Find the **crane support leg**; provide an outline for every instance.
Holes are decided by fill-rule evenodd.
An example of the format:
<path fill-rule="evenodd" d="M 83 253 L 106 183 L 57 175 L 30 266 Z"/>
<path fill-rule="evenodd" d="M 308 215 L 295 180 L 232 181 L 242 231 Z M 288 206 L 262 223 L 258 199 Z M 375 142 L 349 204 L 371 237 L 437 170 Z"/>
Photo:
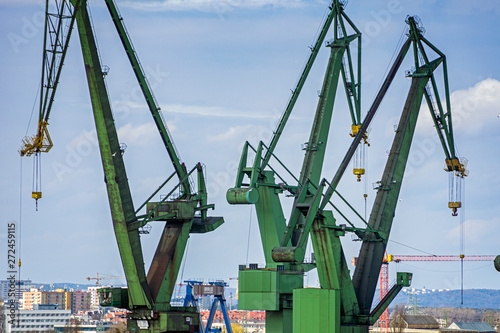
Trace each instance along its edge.
<path fill-rule="evenodd" d="M 192 220 L 189 222 L 167 222 L 159 242 L 151 265 L 147 277 L 148 281 L 155 304 L 155 310 L 160 311 L 166 311 L 170 310 L 170 302 L 179 270 L 185 250 L 192 222 Z"/>
<path fill-rule="evenodd" d="M 351 317 L 359 313 L 359 309 L 356 296 L 351 282 L 349 269 L 348 269 L 343 251 L 341 242 L 339 237 L 344 235 L 342 228 L 335 225 L 335 220 L 331 211 L 324 211 L 324 216 L 317 218 L 313 223 L 311 230 L 311 239 L 314 251 L 320 285 L 322 289 L 335 290 L 342 290 L 341 296 L 342 312 L 342 316 Z"/>

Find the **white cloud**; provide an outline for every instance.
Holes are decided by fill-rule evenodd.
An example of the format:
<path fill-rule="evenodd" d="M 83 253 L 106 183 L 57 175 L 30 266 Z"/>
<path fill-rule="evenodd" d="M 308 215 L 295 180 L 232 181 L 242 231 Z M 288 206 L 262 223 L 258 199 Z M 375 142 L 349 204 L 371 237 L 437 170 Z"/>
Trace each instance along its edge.
<path fill-rule="evenodd" d="M 127 1 L 120 5 L 138 10 L 149 11 L 175 11 L 196 10 L 216 13 L 220 15 L 237 8 L 247 8 L 254 9 L 266 7 L 298 7 L 304 5 L 304 0 L 226 0 L 222 1 L 218 0 L 164 0 L 156 1 Z"/>
<path fill-rule="evenodd" d="M 268 144 L 272 137 L 274 132 L 274 128 L 265 126 L 258 126 L 250 124 L 249 125 L 237 126 L 230 127 L 228 130 L 219 134 L 208 136 L 206 140 L 213 142 L 225 142 L 236 143 L 238 146 L 238 151 L 241 151 L 242 147 L 246 141 L 250 142 L 255 148 L 259 141 L 262 141 L 266 144 Z"/>
<path fill-rule="evenodd" d="M 44 2 L 40 0 L 0 0 L 0 5 L 18 5 L 31 4 L 35 3 L 37 4 L 44 5 Z"/>
<path fill-rule="evenodd" d="M 451 14 L 458 14 L 458 15 L 462 14 L 469 15 L 479 13 L 484 13 L 493 12 L 500 13 L 500 2 L 496 1 L 481 0 L 473 1 L 463 0 L 459 1 L 455 1 L 449 2 L 448 7 Z"/>
<path fill-rule="evenodd" d="M 489 241 L 494 235 L 495 233 L 491 231 L 497 230 L 500 223 L 500 218 L 493 218 L 489 220 L 466 220 L 464 233 L 465 235 L 465 241 L 467 245 L 494 244 Z M 457 225 L 448 232 L 445 237 L 449 240 L 456 240 L 460 238 L 460 225 Z"/>
<path fill-rule="evenodd" d="M 135 126 L 130 123 L 128 123 L 117 130 L 118 135 L 121 141 L 137 143 L 143 145 L 149 143 L 152 138 L 156 138 L 158 134 L 157 128 L 153 122 L 142 124 Z M 80 135 L 79 135 L 68 144 L 68 149 L 85 150 L 92 150 L 98 147 L 97 135 L 95 129 L 90 131 L 82 131 Z M 175 130 L 175 126 L 169 123 L 168 127 L 170 131 Z"/>
<path fill-rule="evenodd" d="M 69 143 L 70 146 L 74 148 L 83 145 L 92 145 L 97 147 L 98 144 L 96 132 L 95 130 L 90 130 L 92 131 L 83 131 L 74 139 Z"/>
<path fill-rule="evenodd" d="M 160 111 L 165 115 L 174 113 L 183 114 L 191 114 L 204 116 L 219 117 L 257 118 L 264 119 L 279 117 L 279 115 L 276 110 L 272 110 L 269 112 L 261 112 L 250 110 L 238 110 L 230 108 L 215 106 L 203 106 L 179 104 L 166 104 L 166 102 Z M 131 101 L 119 101 L 115 103 L 115 113 L 121 117 L 121 111 L 126 116 L 130 112 L 143 112 L 146 107 L 144 103 L 140 103 Z"/>
<path fill-rule="evenodd" d="M 135 126 L 130 123 L 127 124 L 117 130 L 120 141 L 138 143 L 142 145 L 148 144 L 152 138 L 157 138 L 158 134 L 157 128 L 153 122 L 147 123 Z M 169 127 L 170 131 L 175 129 L 170 126 Z"/>
<path fill-rule="evenodd" d="M 254 129 L 254 125 L 247 125 L 245 126 L 237 126 L 229 128 L 227 131 L 216 135 L 210 136 L 209 139 L 210 141 L 227 142 L 240 142 L 234 140 L 238 140 L 241 136 L 244 136 L 248 134 Z"/>
<path fill-rule="evenodd" d="M 213 106 L 198 106 L 192 105 L 172 104 L 168 105 L 164 108 L 166 114 L 167 113 L 194 114 L 203 116 L 222 117 L 254 118 L 262 118 L 266 119 L 271 117 L 275 117 L 278 115 L 270 112 L 262 112 L 239 110 L 232 109 L 223 107 Z"/>
<path fill-rule="evenodd" d="M 487 127 L 496 124 L 500 125 L 498 117 L 500 110 L 500 81 L 493 79 L 486 79 L 477 83 L 473 86 L 467 89 L 454 91 L 450 97 L 452 113 L 452 120 L 454 132 L 457 133 L 477 134 L 483 131 Z M 420 130 L 427 132 L 433 131 L 433 123 L 426 105 L 423 104 L 420 122 Z"/>

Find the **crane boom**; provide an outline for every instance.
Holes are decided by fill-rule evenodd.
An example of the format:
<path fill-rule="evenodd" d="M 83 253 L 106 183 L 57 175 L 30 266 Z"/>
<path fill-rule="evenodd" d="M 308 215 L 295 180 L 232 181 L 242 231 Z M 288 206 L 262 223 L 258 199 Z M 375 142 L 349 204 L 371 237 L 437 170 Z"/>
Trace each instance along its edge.
<path fill-rule="evenodd" d="M 378 185 L 377 196 L 370 216 L 369 225 L 376 233 L 371 230 L 367 231 L 361 247 L 357 265 L 353 277 L 353 282 L 362 313 L 369 314 L 377 283 L 377 279 L 383 259 L 396 207 L 416 123 L 423 97 L 426 93 L 429 82 L 438 97 L 433 72 L 444 60 L 442 52 L 438 52 L 439 57 L 434 60 L 430 61 L 421 42 L 422 32 L 414 17 L 409 17 L 407 21 L 410 28 L 409 37 L 413 44 L 414 56 L 416 67 L 415 72 L 411 74 L 412 82 L 392 147 L 388 159 L 383 176 Z M 450 157 L 445 149 L 445 158 Z M 434 114 L 432 108 L 430 113 Z M 419 63 L 422 58 L 423 62 Z"/>
<path fill-rule="evenodd" d="M 114 288 L 101 290 L 102 304 L 131 310 L 128 320 L 128 330 L 132 331 L 140 329 L 149 332 L 192 332 L 199 329 L 199 315 L 194 307 L 171 307 L 170 301 L 188 238 L 190 233 L 206 233 L 214 230 L 223 223 L 223 217 L 207 217 L 207 211 L 214 208 L 213 204 L 207 204 L 207 194 L 202 164 L 198 163 L 189 172 L 181 161 L 159 112 L 159 108 L 151 90 L 117 8 L 113 0 L 105 0 L 109 11 L 142 91 L 151 114 L 160 134 L 175 171 L 139 208 L 135 210 L 124 164 L 123 151 L 119 142 L 106 86 L 102 67 L 87 6 L 87 0 L 54 0 L 63 2 L 64 6 L 57 6 L 59 18 L 69 19 L 77 24 L 81 47 L 92 106 L 114 231 L 127 283 L 128 289 Z M 165 224 L 148 272 L 145 268 L 140 235 L 142 228 L 149 223 L 159 221 Z M 151 201 L 175 175 L 180 182 L 165 196 L 158 202 Z M 63 63 L 64 57 L 57 61 L 58 68 L 48 105 L 50 110 Z M 189 181 L 193 173 L 197 173 L 197 189 L 194 189 Z M 69 42 L 69 32 L 64 41 L 64 53 Z M 173 199 L 172 194 L 180 188 L 181 195 Z M 46 17 L 52 16 L 49 12 L 49 1 L 47 1 Z M 48 112 L 41 124 L 47 124 Z M 64 14 L 71 5 L 73 9 L 69 14 Z"/>
<path fill-rule="evenodd" d="M 271 141 L 262 162 L 260 166 L 263 170 L 267 166 L 282 133 L 303 87 L 316 58 L 320 50 L 327 33 L 332 23 L 339 13 L 339 10 L 342 8 L 340 3 L 334 1 L 330 7 L 330 11 L 321 29 L 317 39 L 314 45 L 311 49 L 311 53 L 301 74 L 294 90 L 292 90 L 292 94 L 288 102 L 284 112 L 271 140 Z"/>
<path fill-rule="evenodd" d="M 351 110 L 354 139 L 330 183 L 320 177 L 338 80 L 341 75 L 348 98 L 348 104 L 356 105 L 357 98 L 350 99 L 349 89 L 352 89 L 349 44 L 359 34 L 347 35 L 342 20 L 352 23 L 342 10 L 344 2 L 334 1 L 331 8 L 336 33 L 343 31 L 342 37 L 333 40 L 330 58 L 312 127 L 300 176 L 296 178 L 291 174 L 297 185 L 290 185 L 268 162 L 273 156 L 288 173 L 288 168 L 274 155 L 273 151 L 291 110 L 287 108 L 268 148 L 261 141 L 256 150 L 247 142 L 244 147 L 236 179 L 236 186 L 226 193 L 230 204 L 255 204 L 267 266 L 264 270 L 255 265 L 240 267 L 239 282 L 240 308 L 266 310 L 266 331 L 274 333 L 295 332 L 323 332 L 366 333 L 368 329 L 382 314 L 401 289 L 411 283 L 412 273 L 398 273 L 396 282 L 373 310 L 372 302 L 384 253 L 389 236 L 418 115 L 424 96 L 432 106 L 430 110 L 435 123 L 441 124 L 438 133 L 444 145 L 445 161 L 453 161 L 447 171 L 460 172 L 460 162 L 454 154 L 451 126 L 451 116 L 439 113 L 436 103 L 439 99 L 433 72 L 446 60 L 440 51 L 436 60 L 430 60 L 425 53 L 424 44 L 436 51 L 435 47 L 426 40 L 422 42 L 422 34 L 413 17 L 407 19 L 410 31 L 364 120 L 360 122 L 356 107 Z M 377 194 L 370 218 L 365 228 L 357 228 L 330 201 L 335 193 L 352 208 L 338 192 L 337 187 L 347 167 L 360 144 L 366 137 L 367 130 L 404 59 L 412 46 L 417 70 L 410 74 L 412 82 Z M 354 232 L 362 243 L 358 263 L 352 279 L 348 268 L 340 239 L 347 232 Z M 312 290 L 304 289 L 301 274 L 315 267 L 317 268 L 321 289 Z M 279 194 L 286 191 L 295 198 L 289 220 L 284 219 Z M 314 251 L 314 262 L 305 262 L 305 246 L 310 235 Z M 338 224 L 332 211 L 325 209 L 330 204 L 351 226 Z M 253 165 L 247 166 L 249 148 L 255 152 Z M 315 306 L 318 298 L 323 305 L 313 313 L 309 310 Z M 347 68 L 343 62 L 344 58 L 350 62 Z M 359 90 L 352 92 L 353 98 Z M 447 101 L 449 90 L 445 90 Z M 276 184 L 276 178 L 283 182 Z M 359 89 L 360 83 L 353 85 Z"/>
<path fill-rule="evenodd" d="M 391 262 L 392 261 L 396 262 L 405 261 L 465 261 L 494 261 L 496 257 L 495 255 L 430 255 L 426 256 L 418 255 L 387 255 L 387 261 Z"/>
<path fill-rule="evenodd" d="M 39 108 L 37 133 L 33 136 L 23 138 L 23 144 L 19 150 L 20 156 L 30 156 L 42 152 L 48 152 L 52 148 L 53 144 L 47 129 L 49 116 L 51 111 L 61 74 L 76 16 L 74 14 L 80 5 L 81 0 L 74 1 L 73 6 L 68 0 L 55 0 L 55 12 L 49 12 L 49 0 L 46 0 L 47 14 L 45 17 L 44 30 L 44 41 L 41 78 Z"/>
<path fill-rule="evenodd" d="M 191 187 L 187 175 L 187 171 L 185 165 L 181 163 L 180 158 L 171 139 L 167 128 L 163 121 L 159 112 L 160 109 L 148 82 L 131 41 L 123 23 L 123 20 L 119 13 L 117 8 L 112 0 L 105 0 L 106 4 L 110 13 L 115 26 L 132 68 L 137 79 L 140 87 L 161 137 L 179 179 L 182 183 L 182 189 L 183 197 L 189 197 L 191 194 Z"/>
<path fill-rule="evenodd" d="M 369 231 L 363 242 L 354 275 L 353 281 L 361 308 L 366 312 L 370 311 L 377 280 L 393 218 L 401 186 L 405 168 L 419 110 L 427 80 L 419 77 L 413 79 L 407 101 L 397 130 L 396 137 L 393 143 L 383 177 L 380 183 L 372 212 L 370 216 L 369 226 L 378 232 L 376 234 Z"/>
<path fill-rule="evenodd" d="M 91 24 L 85 1 L 76 15 L 78 29 L 89 89 L 104 173 L 115 233 L 117 240 L 130 294 L 131 303 L 140 306 L 151 308 L 152 299 L 150 291 L 147 285 L 142 252 L 138 230 L 128 230 L 128 223 L 134 222 L 136 218 L 134 207 L 129 187 L 125 168 L 113 118 L 107 91 Z"/>

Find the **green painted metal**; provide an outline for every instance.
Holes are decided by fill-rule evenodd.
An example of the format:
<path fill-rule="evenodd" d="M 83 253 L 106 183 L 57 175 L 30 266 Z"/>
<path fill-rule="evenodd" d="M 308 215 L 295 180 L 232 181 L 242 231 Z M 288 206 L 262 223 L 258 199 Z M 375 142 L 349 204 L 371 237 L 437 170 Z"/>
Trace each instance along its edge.
<path fill-rule="evenodd" d="M 119 143 L 108 97 L 107 91 L 87 9 L 86 3 L 83 2 L 80 10 L 76 12 L 76 17 L 85 67 L 86 71 L 102 161 L 115 233 L 130 294 L 130 304 L 139 307 L 152 308 L 151 294 L 147 285 L 141 246 L 138 230 L 127 231 L 127 223 L 135 220 L 135 213 L 126 174 Z"/>
<path fill-rule="evenodd" d="M 185 165 L 182 164 L 165 125 L 159 113 L 160 109 L 147 80 L 134 48 L 123 23 L 123 20 L 113 0 L 104 0 L 107 6 L 122 43 L 140 86 L 142 92 L 144 96 L 155 123 L 161 135 L 162 140 L 167 150 L 171 161 L 182 184 L 182 189 L 183 197 L 189 197 L 191 194 L 189 179 L 182 179 L 187 173 Z"/>
<path fill-rule="evenodd" d="M 379 274 L 396 207 L 411 144 L 423 96 L 426 92 L 426 86 L 432 80 L 434 71 L 442 61 L 441 57 L 433 61 L 429 61 L 426 55 L 425 50 L 420 42 L 421 31 L 411 16 L 407 21 L 410 27 L 409 40 L 413 41 L 413 46 L 415 61 L 419 65 L 412 75 L 412 83 L 404 109 L 381 181 L 370 217 L 369 224 L 378 234 L 368 231 L 364 237 L 353 278 L 354 285 L 362 314 L 369 314 Z M 419 63 L 419 59 L 423 59 L 424 63 Z"/>
<path fill-rule="evenodd" d="M 128 331 L 159 332 L 194 332 L 199 330 L 199 315 L 196 308 L 170 307 L 170 301 L 183 256 L 190 233 L 206 233 L 214 230 L 224 222 L 221 217 L 209 217 L 207 213 L 209 209 L 214 209 L 214 205 L 207 202 L 207 194 L 203 168 L 200 162 L 189 173 L 181 161 L 159 112 L 159 108 L 148 83 L 117 8 L 112 0 L 105 1 L 154 120 L 175 170 L 136 211 L 133 204 L 121 151 L 112 114 L 93 30 L 85 0 L 57 1 L 58 15 L 57 34 L 62 57 L 47 59 L 47 52 L 44 48 L 44 66 L 50 64 L 48 74 L 42 73 L 42 84 L 48 82 L 40 105 L 46 110 L 44 124 L 46 125 L 68 45 L 73 21 L 77 24 L 81 47 L 87 78 L 110 206 L 114 230 L 128 286 L 126 289 L 117 288 L 105 290 L 110 305 L 123 307 L 131 310 L 128 320 Z M 153 221 L 163 221 L 165 225 L 148 273 L 145 272 L 140 236 L 141 228 Z M 175 175 L 180 181 L 161 202 L 151 202 L 154 198 Z M 198 186 L 195 192 L 190 183 L 190 176 L 196 172 Z M 69 33 L 62 32 L 63 18 L 70 21 Z M 179 188 L 182 196 L 172 199 L 172 195 Z M 55 16 L 47 10 L 46 17 Z M 47 28 L 45 38 L 47 43 L 49 30 Z M 146 214 L 138 213 L 145 208 Z"/>
<path fill-rule="evenodd" d="M 362 313 L 367 314 L 370 310 L 384 254 L 396 207 L 411 143 L 425 87 L 429 78 L 417 77 L 412 79 L 412 84 L 396 134 L 385 169 L 370 217 L 369 225 L 374 229 L 380 232 L 377 236 L 368 231 L 361 248 L 353 278 L 353 282 L 356 289 Z"/>
<path fill-rule="evenodd" d="M 170 221 L 166 223 L 151 264 L 147 278 L 152 294 L 154 298 L 155 310 L 160 311 L 170 311 L 170 301 L 173 291 L 186 246 L 192 222 L 192 217 L 186 221 L 174 222 Z"/>
<path fill-rule="evenodd" d="M 108 307 L 127 308 L 129 304 L 128 291 L 126 288 L 102 288 L 97 290 L 99 299 L 100 306 Z"/>
<path fill-rule="evenodd" d="M 173 333 L 178 333 L 199 332 L 202 325 L 200 322 L 200 317 L 195 307 L 176 307 L 160 315 L 155 317 L 156 313 L 143 313 L 141 317 L 136 318 L 132 317 L 127 317 L 127 332 L 134 332 L 138 333 L 141 332 L 162 333 L 166 332 Z M 141 328 L 140 323 L 147 325 Z"/>
<path fill-rule="evenodd" d="M 355 117 L 360 105 L 359 83 L 349 82 L 354 75 L 350 56 L 344 57 L 351 42 L 359 38 L 360 34 L 356 27 L 354 35 L 348 35 L 343 22 L 343 5 L 336 1 L 332 5 L 330 13 L 323 27 L 296 88 L 293 92 L 282 118 L 268 148 L 260 143 L 256 150 L 254 161 L 250 167 L 247 166 L 249 143 L 245 144 L 239 166 L 235 187 L 227 192 L 230 204 L 249 204 L 247 199 L 235 200 L 235 193 L 244 193 L 256 188 L 259 194 L 258 200 L 255 204 L 266 263 L 266 270 L 281 268 L 284 277 L 310 270 L 315 264 L 304 263 L 305 249 L 311 224 L 303 224 L 304 219 L 314 219 L 314 214 L 309 216 L 306 212 L 317 211 L 322 199 L 321 190 L 326 183 L 320 183 L 321 171 L 325 153 L 338 83 L 342 76 L 346 92 Z M 273 151 L 291 113 L 295 102 L 309 72 L 332 21 L 335 27 L 335 38 L 326 45 L 332 49 L 311 132 L 301 173 L 298 179 L 291 175 L 298 183 L 294 186 L 287 184 L 282 177 L 268 163 L 273 156 L 288 173 L 289 171 L 274 155 Z M 240 271 L 239 285 L 240 291 L 239 301 L 244 307 L 266 310 L 266 330 L 270 332 L 291 332 L 293 328 L 293 297 L 291 293 L 270 291 L 260 283 L 261 279 L 251 279 L 255 284 L 251 292 L 245 291 L 249 280 L 246 274 L 270 274 L 260 269 L 252 272 Z M 289 223 L 284 218 L 279 195 L 286 190 L 296 196 Z M 274 302 L 270 302 L 267 298 L 279 299 L 278 308 Z M 345 68 L 343 62 L 346 58 L 350 66 Z M 276 177 L 284 183 L 276 184 Z M 248 184 L 244 183 L 245 176 L 249 179 Z M 265 294 L 267 301 L 262 300 Z M 351 96 L 355 97 L 352 103 Z"/>
<path fill-rule="evenodd" d="M 293 292 L 293 300 L 294 304 L 293 311 L 293 333 L 335 333 L 340 332 L 341 317 L 335 314 L 338 313 L 337 309 L 340 308 L 340 290 L 334 290 L 310 288 L 306 289 L 295 289 Z"/>
<path fill-rule="evenodd" d="M 301 184 L 311 184 L 313 188 L 309 186 L 304 188 L 308 192 L 315 192 L 318 187 L 321 175 L 323 164 L 333 111 L 333 107 L 335 99 L 343 57 L 346 49 L 347 42 L 343 40 L 336 40 L 328 45 L 331 47 L 331 54 L 321 92 L 309 140 L 307 144 L 306 152 L 299 180 Z M 303 234 L 307 235 L 309 233 L 304 232 L 304 217 L 301 212 L 302 208 L 300 206 L 304 204 L 311 204 L 313 199 L 311 195 L 304 195 L 296 198 L 289 227 L 285 236 L 285 241 L 291 238 L 293 246 L 298 246 L 299 239 L 302 239 L 303 247 L 305 244 Z"/>
<path fill-rule="evenodd" d="M 283 333 L 292 332 L 292 306 L 294 290 L 303 288 L 303 277 L 300 272 L 287 270 L 265 269 L 251 269 L 240 270 L 238 282 L 239 288 L 239 309 L 258 310 L 266 310 L 266 331 Z"/>
<path fill-rule="evenodd" d="M 318 37 L 314 45 L 311 49 L 311 53 L 308 59 L 301 75 L 294 90 L 292 90 L 292 94 L 288 102 L 284 112 L 276 130 L 275 131 L 265 156 L 261 164 L 261 169 L 265 168 L 271 158 L 277 144 L 291 113 L 311 69 L 319 51 L 334 19 L 337 20 L 341 10 L 343 10 L 343 5 L 338 1 L 334 1 L 330 9 L 331 9 L 321 29 Z"/>
<path fill-rule="evenodd" d="M 59 6 L 59 13 L 52 15 L 46 15 L 44 29 L 44 41 L 43 64 L 41 84 L 41 93 L 39 113 L 39 121 L 48 121 L 54 100 L 62 69 L 67 52 L 71 35 L 76 18 L 74 14 L 78 9 L 82 0 L 74 1 L 73 7 L 69 1 L 60 1 Z M 46 8 L 49 9 L 49 0 L 46 0 Z M 58 23 L 50 22 L 55 17 Z M 48 38 L 50 34 L 54 35 L 50 39 Z M 65 28 L 66 21 L 70 22 Z"/>
<path fill-rule="evenodd" d="M 67 0 L 59 0 L 56 7 L 58 11 L 45 15 L 44 30 L 44 34 L 40 91 L 37 133 L 33 136 L 28 136 L 23 139 L 23 144 L 19 150 L 20 156 L 30 156 L 34 154 L 36 159 L 40 152 L 49 152 L 53 146 L 48 130 L 48 122 L 61 74 L 64 61 L 66 56 L 71 35 L 75 22 L 76 18 L 74 14 L 80 5 L 80 1 L 75 1 L 74 6 Z M 46 0 L 46 12 L 49 13 L 49 0 Z M 38 192 L 40 197 L 34 196 L 35 200 L 41 198 L 41 192 Z M 38 178 L 35 182 L 38 188 Z"/>
<path fill-rule="evenodd" d="M 370 324 L 373 325 L 387 308 L 403 287 L 410 287 L 412 278 L 412 273 L 402 272 L 398 272 L 397 275 L 396 282 L 390 289 L 384 297 L 371 311 L 370 316 Z"/>
<path fill-rule="evenodd" d="M 280 246 L 281 240 L 286 228 L 286 220 L 284 216 L 281 204 L 276 190 L 274 187 L 266 186 L 260 186 L 256 189 L 259 191 L 259 201 L 255 205 L 264 254 L 266 262 L 266 267 L 275 268 L 277 264 L 272 258 L 272 249 L 276 247 Z M 275 183 L 274 173 L 269 171 L 265 171 L 262 180 L 263 183 L 271 184 Z"/>
<path fill-rule="evenodd" d="M 323 200 L 320 206 L 320 210 L 322 210 L 327 206 L 337 187 L 341 179 L 351 160 L 370 124 L 377 112 L 379 107 L 406 55 L 411 45 L 411 40 L 408 39 L 403 45 L 390 69 L 367 114 L 358 132 L 354 138 L 348 150 L 335 174 L 324 195 Z"/>
<path fill-rule="evenodd" d="M 275 157 L 273 151 L 284 128 L 291 111 L 288 106 L 268 149 L 261 142 L 256 151 L 246 142 L 239 165 L 235 188 L 228 190 L 228 201 L 232 204 L 247 204 L 251 203 L 245 196 L 245 191 L 258 190 L 259 196 L 255 204 L 267 268 L 240 270 L 240 302 L 245 308 L 266 310 L 266 332 L 324 332 L 367 333 L 369 325 L 374 323 L 404 285 L 410 285 L 411 273 L 398 273 L 398 282 L 374 310 L 370 312 L 385 248 L 388 238 L 420 106 L 424 97 L 432 104 L 433 97 L 439 102 L 433 72 L 446 60 L 440 51 L 437 59 L 430 61 L 425 54 L 424 44 L 436 51 L 436 47 L 422 39 L 421 31 L 410 16 L 407 21 L 410 27 L 409 37 L 400 50 L 364 120 L 360 123 L 360 82 L 356 83 L 354 92 L 350 81 L 354 74 L 349 48 L 349 43 L 358 38 L 359 30 L 355 35 L 347 36 L 341 17 L 353 25 L 341 9 L 340 2 L 335 1 L 331 8 L 333 14 L 332 21 L 337 31 L 343 32 L 343 37 L 328 43 L 331 48 L 331 54 L 312 128 L 301 173 L 296 185 L 287 184 L 269 163 L 271 157 Z M 335 192 L 352 209 L 351 205 L 337 192 L 336 188 L 378 109 L 388 89 L 412 45 L 417 69 L 412 75 L 412 83 L 369 221 L 360 218 L 367 228 L 356 228 L 350 221 L 351 227 L 338 225 L 332 212 L 325 209 Z M 332 181 L 320 180 L 324 155 L 331 119 L 335 94 L 339 77 L 342 77 L 353 121 L 359 128 Z M 293 290 L 292 299 L 289 293 L 275 291 L 268 277 L 272 274 L 268 270 L 276 270 L 285 274 L 305 272 L 311 268 L 304 261 L 305 244 L 310 235 L 321 289 L 312 291 L 299 287 Z M 364 260 L 361 267 L 359 260 L 352 280 L 340 239 L 347 232 L 354 232 L 363 243 L 360 250 Z M 448 129 L 439 133 L 445 148 L 446 159 L 453 158 L 452 150 L 445 144 L 453 146 L 450 116 L 431 109 L 437 125 Z M 286 191 L 295 198 L 289 221 L 284 220 L 279 195 Z M 256 153 L 252 165 L 247 167 L 249 147 Z M 450 123 L 440 126 L 441 117 Z M 306 66 L 305 75 L 313 64 L 308 62 Z M 347 59 L 349 66 L 343 65 L 342 59 Z M 277 178 L 284 183 L 276 183 Z M 281 237 L 280 245 L 275 245 Z M 317 308 L 318 302 L 324 305 Z"/>

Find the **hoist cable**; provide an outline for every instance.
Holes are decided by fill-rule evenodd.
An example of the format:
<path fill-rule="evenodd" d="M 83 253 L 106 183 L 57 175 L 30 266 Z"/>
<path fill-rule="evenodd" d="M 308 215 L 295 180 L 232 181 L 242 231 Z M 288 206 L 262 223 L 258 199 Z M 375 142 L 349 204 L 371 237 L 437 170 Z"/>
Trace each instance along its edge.
<path fill-rule="evenodd" d="M 368 164 L 368 157 L 367 159 L 365 155 L 365 162 L 364 160 L 365 166 L 365 171 L 363 188 L 364 206 L 364 218 L 366 222 L 367 220 L 367 196 L 368 198 L 367 190 L 368 176 L 367 178 L 368 167 L 367 162 Z"/>
<path fill-rule="evenodd" d="M 433 256 L 437 256 L 435 254 L 427 252 L 405 244 L 395 241 L 391 239 L 389 239 L 389 241 L 395 243 L 399 245 L 404 246 L 417 251 Z"/>
<path fill-rule="evenodd" d="M 186 264 L 188 253 L 190 241 L 190 237 L 189 236 L 187 242 L 186 246 L 185 253 L 183 257 L 183 261 L 182 266 L 180 279 L 179 283 L 182 283 L 183 279 L 184 272 Z"/>
<path fill-rule="evenodd" d="M 461 266 L 461 305 L 463 308 L 464 300 L 464 265 L 465 243 L 465 196 L 463 192 L 462 194 L 461 192 L 461 203 L 462 207 L 460 217 L 460 244 Z M 465 193 L 465 183 L 462 178 L 461 191 L 462 189 Z"/>
<path fill-rule="evenodd" d="M 18 295 L 22 294 L 21 293 L 21 242 L 22 236 L 21 238 L 22 216 L 22 199 L 23 197 L 22 192 L 23 194 L 22 187 L 22 163 L 23 159 L 21 155 L 20 157 L 20 176 L 19 181 L 20 185 L 19 190 L 19 223 L 17 229 L 17 240 L 18 262 Z M 18 312 L 18 327 L 19 325 L 19 320 L 20 316 L 19 312 L 20 308 L 19 306 L 17 310 Z"/>
<path fill-rule="evenodd" d="M 37 102 L 37 98 L 39 97 L 35 97 L 35 98 L 32 109 L 29 119 L 28 124 L 26 130 L 25 136 L 29 135 L 28 134 L 29 129 L 33 116 Z M 38 90 L 37 91 L 36 96 L 38 96 L 40 92 L 40 86 L 38 86 Z"/>
<path fill-rule="evenodd" d="M 250 207 L 249 227 L 248 228 L 247 244 L 246 261 L 246 265 L 248 265 L 249 250 L 250 244 L 251 225 L 252 217 L 252 211 L 253 207 Z"/>

